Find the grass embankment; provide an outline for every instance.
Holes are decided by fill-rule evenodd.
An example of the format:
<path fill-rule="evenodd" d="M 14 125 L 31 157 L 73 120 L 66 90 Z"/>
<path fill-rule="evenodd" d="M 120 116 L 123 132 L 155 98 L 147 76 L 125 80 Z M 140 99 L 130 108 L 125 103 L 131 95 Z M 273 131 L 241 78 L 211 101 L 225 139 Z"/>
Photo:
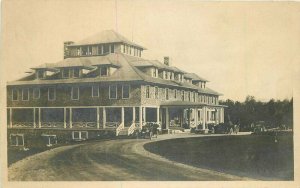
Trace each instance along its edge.
<path fill-rule="evenodd" d="M 277 142 L 275 142 L 275 137 L 270 135 L 259 135 L 237 136 L 211 137 L 184 138 L 161 141 L 149 143 L 145 145 L 145 149 L 149 151 L 160 155 L 168 159 L 198 167 L 210 169 L 231 174 L 264 180 L 293 180 L 294 176 L 293 165 L 293 139 L 292 134 L 277 135 Z"/>

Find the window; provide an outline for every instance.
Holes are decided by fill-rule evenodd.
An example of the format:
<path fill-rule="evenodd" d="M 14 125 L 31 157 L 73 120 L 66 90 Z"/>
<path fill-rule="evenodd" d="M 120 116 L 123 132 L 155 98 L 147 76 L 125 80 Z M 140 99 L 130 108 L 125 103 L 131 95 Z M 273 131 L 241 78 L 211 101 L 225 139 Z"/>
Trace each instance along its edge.
<path fill-rule="evenodd" d="M 40 88 L 34 88 L 33 91 L 33 99 L 39 99 L 40 97 Z"/>
<path fill-rule="evenodd" d="M 39 70 L 36 72 L 37 78 L 38 79 L 43 79 L 45 76 L 45 72 L 43 70 Z"/>
<path fill-rule="evenodd" d="M 10 134 L 10 145 L 13 146 L 24 146 L 24 135 L 22 134 Z"/>
<path fill-rule="evenodd" d="M 188 101 L 191 101 L 191 92 L 189 90 L 188 95 Z"/>
<path fill-rule="evenodd" d="M 153 73 L 152 72 L 153 77 L 157 78 L 158 74 L 158 69 L 156 68 L 154 68 L 152 69 Z"/>
<path fill-rule="evenodd" d="M 110 85 L 109 88 L 109 98 L 112 99 L 116 99 L 117 97 L 117 85 Z"/>
<path fill-rule="evenodd" d="M 125 53 L 125 46 L 123 45 L 121 45 L 121 52 Z"/>
<path fill-rule="evenodd" d="M 124 99 L 128 99 L 130 94 L 130 86 L 128 85 L 123 85 L 122 88 L 122 98 Z"/>
<path fill-rule="evenodd" d="M 110 47 L 110 52 L 113 53 L 114 53 L 114 45 L 113 43 Z"/>
<path fill-rule="evenodd" d="M 88 55 L 88 47 L 86 46 L 82 46 L 81 49 L 81 55 L 84 56 Z"/>
<path fill-rule="evenodd" d="M 176 100 L 177 96 L 177 91 L 178 90 L 174 89 L 174 97 Z"/>
<path fill-rule="evenodd" d="M 88 46 L 88 55 L 92 55 L 92 46 Z"/>
<path fill-rule="evenodd" d="M 24 101 L 28 101 L 29 99 L 29 89 L 27 88 L 23 89 L 22 90 L 22 100 Z"/>
<path fill-rule="evenodd" d="M 181 91 L 181 98 L 183 102 L 185 99 L 185 92 L 183 91 Z"/>
<path fill-rule="evenodd" d="M 98 55 L 102 55 L 103 53 L 103 46 L 102 45 L 98 45 Z"/>
<path fill-rule="evenodd" d="M 73 77 L 77 77 L 76 78 L 80 76 L 80 69 L 78 68 L 74 68 L 73 71 Z"/>
<path fill-rule="evenodd" d="M 109 53 L 109 51 L 110 45 L 108 44 L 104 44 L 103 47 L 103 52 L 104 54 Z"/>
<path fill-rule="evenodd" d="M 166 100 L 169 100 L 169 89 L 167 87 L 165 90 L 165 96 Z"/>
<path fill-rule="evenodd" d="M 72 134 L 72 139 L 75 140 L 84 140 L 88 139 L 88 132 L 86 131 L 73 131 Z"/>
<path fill-rule="evenodd" d="M 166 79 L 167 78 L 167 74 L 166 71 L 163 71 L 163 79 Z"/>
<path fill-rule="evenodd" d="M 160 98 L 158 96 L 158 90 L 159 92 L 158 87 L 155 87 L 155 99 L 156 99 Z"/>
<path fill-rule="evenodd" d="M 51 101 L 55 100 L 56 98 L 56 89 L 54 88 L 48 88 L 48 100 Z"/>
<path fill-rule="evenodd" d="M 196 95 L 194 91 L 193 94 L 193 102 L 196 102 Z"/>
<path fill-rule="evenodd" d="M 80 48 L 77 48 L 77 56 L 80 56 L 81 55 L 81 51 Z"/>
<path fill-rule="evenodd" d="M 65 78 L 69 78 L 69 71 L 70 73 L 69 69 L 62 69 L 62 77 Z"/>
<path fill-rule="evenodd" d="M 99 97 L 99 86 L 92 86 L 92 97 Z"/>
<path fill-rule="evenodd" d="M 17 101 L 18 99 L 18 90 L 16 89 L 12 89 L 12 99 L 13 101 Z"/>
<path fill-rule="evenodd" d="M 146 98 L 150 98 L 150 86 L 146 86 Z"/>
<path fill-rule="evenodd" d="M 72 87 L 71 92 L 71 99 L 74 100 L 78 100 L 79 98 L 79 87 Z"/>
<path fill-rule="evenodd" d="M 101 67 L 100 70 L 100 76 L 108 76 L 108 67 Z"/>

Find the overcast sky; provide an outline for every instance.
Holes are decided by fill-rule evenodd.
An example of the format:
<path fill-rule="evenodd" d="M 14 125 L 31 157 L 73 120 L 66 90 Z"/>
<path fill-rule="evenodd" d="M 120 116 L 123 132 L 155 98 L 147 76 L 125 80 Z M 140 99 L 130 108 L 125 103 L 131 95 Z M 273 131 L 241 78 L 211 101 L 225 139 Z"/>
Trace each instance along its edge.
<path fill-rule="evenodd" d="M 295 75 L 298 69 L 300 42 L 300 16 L 299 5 L 291 2 L 261 3 L 209 3 L 194 1 L 139 1 L 132 0 L 128 1 L 70 0 L 54 0 L 48 1 L 12 0 L 3 2 L 2 25 L 4 50 L 3 51 L 3 62 L 6 66 L 3 74 L 6 80 L 14 80 L 26 75 L 24 72 L 35 66 L 45 63 L 53 63 L 59 61 L 63 58 L 63 42 L 68 40 L 77 41 L 106 29 L 113 29 L 129 39 L 147 48 L 142 57 L 148 59 L 163 60 L 163 56 L 170 56 L 172 65 L 187 71 L 196 73 L 210 81 L 207 86 L 223 94 L 222 99 L 230 99 L 243 101 L 247 95 L 254 95 L 258 100 L 280 99 L 291 98 L 293 94 L 293 85 L 295 85 Z"/>

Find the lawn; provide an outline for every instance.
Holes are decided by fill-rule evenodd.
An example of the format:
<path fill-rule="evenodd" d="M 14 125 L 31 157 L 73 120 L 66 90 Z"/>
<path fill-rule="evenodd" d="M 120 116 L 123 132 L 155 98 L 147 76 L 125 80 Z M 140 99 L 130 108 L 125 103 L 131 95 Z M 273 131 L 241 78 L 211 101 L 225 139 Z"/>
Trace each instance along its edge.
<path fill-rule="evenodd" d="M 201 137 L 174 139 L 155 142 L 145 144 L 145 149 L 149 151 L 160 155 L 168 159 L 198 167 L 210 169 L 235 175 L 243 176 L 263 180 L 294 180 L 293 159 L 293 138 L 292 134 L 284 134 L 277 136 L 277 143 L 274 136 L 266 135 L 229 136 L 219 137 Z"/>

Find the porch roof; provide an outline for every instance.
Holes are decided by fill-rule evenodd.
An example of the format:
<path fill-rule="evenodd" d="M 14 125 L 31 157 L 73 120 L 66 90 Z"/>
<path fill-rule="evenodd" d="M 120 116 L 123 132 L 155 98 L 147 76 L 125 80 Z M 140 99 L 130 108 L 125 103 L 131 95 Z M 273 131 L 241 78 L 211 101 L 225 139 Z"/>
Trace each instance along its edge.
<path fill-rule="evenodd" d="M 160 106 L 163 107 L 187 107 L 185 108 L 190 107 L 201 107 L 205 106 L 212 107 L 228 107 L 224 105 L 215 105 L 202 103 L 198 102 L 182 101 L 164 101 L 166 102 L 162 102 Z"/>

